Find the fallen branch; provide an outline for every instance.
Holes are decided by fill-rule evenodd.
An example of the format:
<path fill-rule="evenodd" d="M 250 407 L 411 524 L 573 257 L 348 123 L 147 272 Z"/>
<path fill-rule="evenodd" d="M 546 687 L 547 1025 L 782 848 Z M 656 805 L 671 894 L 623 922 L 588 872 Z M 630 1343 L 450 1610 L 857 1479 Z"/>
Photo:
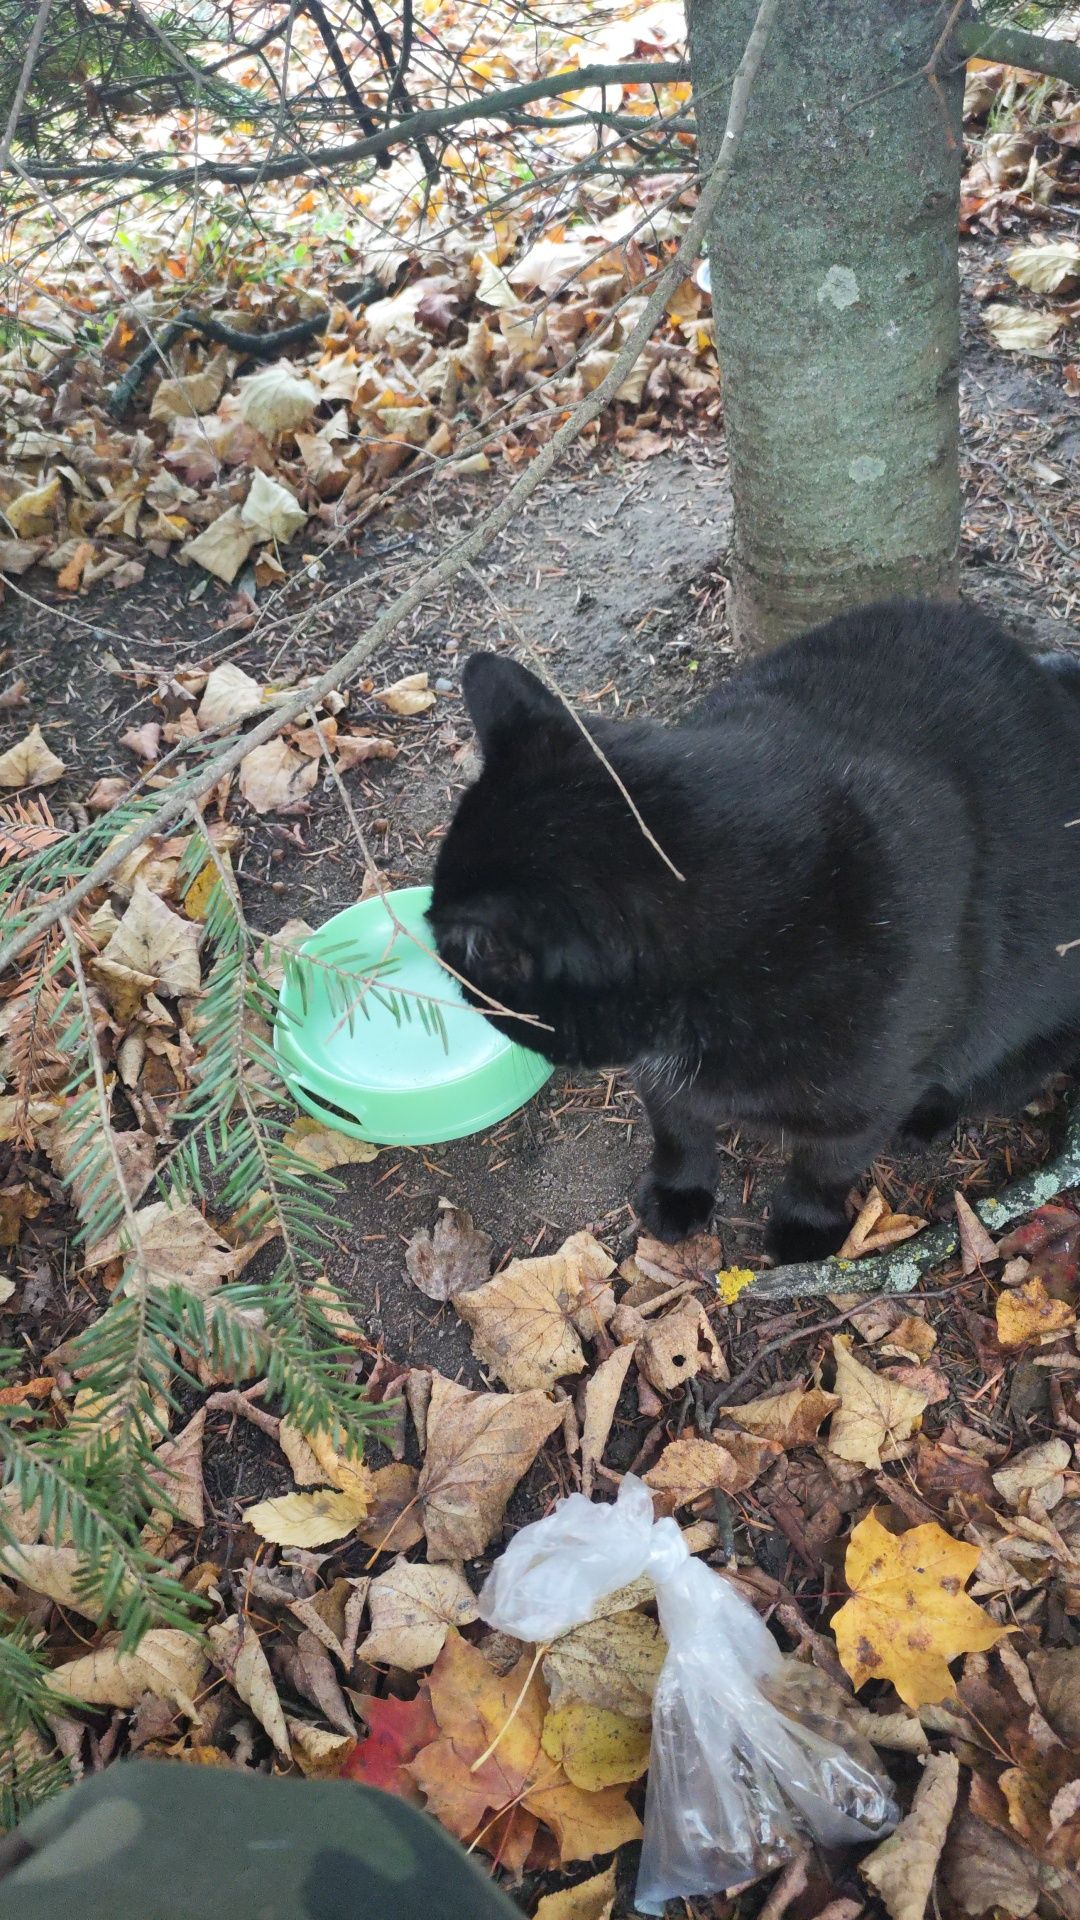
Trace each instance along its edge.
<path fill-rule="evenodd" d="M 112 180 L 141 180 L 176 192 L 207 179 L 235 185 L 250 185 L 376 158 L 394 146 L 417 143 L 421 138 L 470 121 L 501 118 L 533 101 L 598 87 L 624 85 L 656 85 L 687 80 L 689 71 L 683 61 L 598 65 L 560 71 L 555 74 L 438 108 L 423 109 L 356 141 L 251 164 L 203 161 L 181 172 L 138 161 L 25 163 L 27 177 L 37 180 L 72 180 L 83 184 Z"/>
<path fill-rule="evenodd" d="M 212 343 L 225 346 L 250 358 L 273 358 L 292 346 L 304 343 L 326 329 L 332 316 L 330 308 L 322 308 L 304 319 L 267 333 L 254 333 L 229 325 L 212 315 L 184 308 L 172 318 L 134 360 L 112 389 L 107 405 L 114 417 L 121 418 L 152 369 L 185 333 L 198 333 Z M 355 294 L 342 304 L 352 311 L 378 300 L 390 291 L 372 275 Z"/>
<path fill-rule="evenodd" d="M 743 1297 L 764 1301 L 848 1293 L 900 1294 L 911 1291 L 925 1274 L 954 1255 L 960 1240 L 955 1223 L 946 1223 L 918 1234 L 885 1253 L 848 1262 L 830 1258 L 821 1262 L 783 1266 L 762 1274 Z M 973 1209 L 989 1231 L 998 1232 L 1013 1221 L 1050 1201 L 1065 1188 L 1080 1186 L 1080 1094 L 1071 1103 L 1067 1130 L 1061 1149 L 1041 1167 L 1006 1186 L 999 1195 L 978 1202 Z"/>
<path fill-rule="evenodd" d="M 1080 47 L 1073 42 L 1033 33 L 1009 26 L 994 27 L 972 20 L 955 27 L 951 42 L 965 58 L 976 58 L 1036 72 L 1062 80 L 1080 89 Z"/>
<path fill-rule="evenodd" d="M 47 903 L 0 946 L 0 974 L 90 893 L 105 884 L 132 852 L 185 816 L 192 804 L 238 766 L 253 749 L 277 736 L 285 726 L 345 683 L 411 612 L 479 555 L 528 500 L 564 454 L 613 399 L 663 315 L 671 295 L 695 259 L 733 168 L 754 80 L 780 0 L 762 0 L 733 84 L 726 125 L 715 163 L 701 189 L 698 204 L 678 247 L 658 278 L 640 316 L 603 380 L 572 412 L 495 507 L 387 607 L 359 639 L 310 684 L 291 695 L 246 734 L 235 738 L 190 774 L 179 777 L 162 804 L 114 843 L 73 886 Z"/>

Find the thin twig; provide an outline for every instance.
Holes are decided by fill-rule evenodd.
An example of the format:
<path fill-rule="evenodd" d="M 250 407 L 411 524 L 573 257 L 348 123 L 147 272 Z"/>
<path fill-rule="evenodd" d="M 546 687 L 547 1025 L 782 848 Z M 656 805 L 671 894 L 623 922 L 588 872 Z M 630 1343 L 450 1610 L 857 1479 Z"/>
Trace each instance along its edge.
<path fill-rule="evenodd" d="M 10 150 L 32 77 L 35 64 L 54 0 L 39 0 L 38 13 L 31 33 L 4 134 L 0 144 L 0 174 L 6 169 Z"/>
<path fill-rule="evenodd" d="M 59 897 L 46 903 L 23 927 L 0 945 L 0 973 L 73 907 L 105 883 L 135 849 L 185 815 L 193 801 L 212 789 L 225 774 L 235 769 L 254 748 L 276 737 L 289 722 L 345 683 L 397 627 L 434 591 L 461 572 L 516 515 L 567 451 L 613 399 L 665 311 L 670 297 L 696 256 L 732 172 L 754 81 L 780 0 L 762 0 L 733 84 L 724 136 L 686 231 L 607 374 L 592 392 L 584 398 L 541 449 L 499 503 L 387 607 L 371 626 L 310 685 L 290 697 L 257 725 L 187 777 L 178 778 L 162 805 L 121 838 Z"/>

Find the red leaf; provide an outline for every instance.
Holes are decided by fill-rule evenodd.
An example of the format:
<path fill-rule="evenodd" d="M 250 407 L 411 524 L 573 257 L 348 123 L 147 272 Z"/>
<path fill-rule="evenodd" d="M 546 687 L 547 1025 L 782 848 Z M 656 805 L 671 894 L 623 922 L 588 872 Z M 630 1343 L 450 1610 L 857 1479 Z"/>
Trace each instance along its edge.
<path fill-rule="evenodd" d="M 412 1701 L 362 1696 L 359 1703 L 370 1733 L 364 1741 L 358 1741 L 340 1769 L 342 1776 L 385 1791 L 419 1805 L 423 1803 L 415 1782 L 404 1770 L 407 1763 L 440 1735 L 426 1687 Z"/>

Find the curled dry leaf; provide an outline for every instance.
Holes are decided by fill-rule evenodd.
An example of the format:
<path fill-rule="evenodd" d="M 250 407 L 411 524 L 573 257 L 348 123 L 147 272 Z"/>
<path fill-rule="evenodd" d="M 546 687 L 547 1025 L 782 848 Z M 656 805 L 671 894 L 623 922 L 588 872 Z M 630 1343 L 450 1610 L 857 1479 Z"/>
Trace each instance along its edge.
<path fill-rule="evenodd" d="M 298 753 L 279 737 L 251 750 L 241 763 L 239 784 L 242 795 L 257 813 L 292 812 L 304 808 L 306 796 L 316 784 L 319 767 L 318 761 Z"/>
<path fill-rule="evenodd" d="M 1034 312 L 1004 303 L 991 303 L 983 309 L 983 318 L 987 331 L 998 346 L 1007 351 L 1027 353 L 1037 357 L 1051 357 L 1052 343 L 1062 324 L 1060 317 L 1051 313 Z"/>
<path fill-rule="evenodd" d="M 648 1326 L 638 1345 L 637 1354 L 639 1369 L 659 1392 L 673 1392 L 690 1379 L 702 1374 L 717 1380 L 728 1380 L 728 1370 L 712 1326 L 701 1304 L 693 1297 L 685 1299 Z"/>
<path fill-rule="evenodd" d="M 291 1763 L 292 1752 L 288 1729 L 269 1666 L 257 1635 L 247 1619 L 236 1615 L 208 1627 L 207 1635 L 215 1661 L 240 1698 L 250 1709 L 270 1737 L 278 1754 L 287 1764 Z"/>
<path fill-rule="evenodd" d="M 468 1625 L 478 1618 L 475 1598 L 460 1569 L 451 1565 L 427 1566 L 399 1560 L 385 1574 L 373 1580 L 369 1592 L 371 1627 L 367 1638 L 357 1650 L 358 1657 L 374 1664 L 385 1664 L 413 1671 L 431 1665 L 439 1655 L 450 1628 Z"/>
<path fill-rule="evenodd" d="M 869 1254 L 884 1251 L 917 1233 L 927 1223 L 919 1216 L 893 1213 L 876 1186 L 871 1188 L 843 1244 L 836 1255 L 838 1261 L 853 1260 Z"/>
<path fill-rule="evenodd" d="M 483 1366 L 501 1377 L 514 1392 L 553 1386 L 559 1378 L 583 1371 L 586 1362 L 575 1322 L 614 1269 L 614 1262 L 590 1234 L 577 1233 L 554 1255 L 513 1261 L 483 1287 L 458 1295 L 454 1304 L 474 1330 L 474 1351 Z"/>
<path fill-rule="evenodd" d="M 145 1692 L 167 1701 L 195 1723 L 200 1718 L 194 1701 L 208 1663 L 201 1644 L 193 1635 L 176 1629 L 156 1628 L 146 1631 L 133 1651 L 121 1652 L 118 1641 L 54 1668 L 49 1676 L 49 1685 L 89 1705 L 123 1708 L 135 1707 Z"/>
<path fill-rule="evenodd" d="M 343 1765 L 357 1744 L 352 1734 L 335 1733 L 313 1724 L 289 1718 L 287 1725 L 293 1759 L 305 1777 L 320 1779 L 340 1777 Z"/>
<path fill-rule="evenodd" d="M 245 523 L 240 507 L 233 505 L 224 510 L 197 535 L 186 542 L 180 550 L 181 559 L 193 561 L 227 584 L 232 584 L 256 542 L 256 536 L 252 528 Z"/>
<path fill-rule="evenodd" d="M 431 1561 L 460 1561 L 481 1555 L 500 1524 L 509 1494 L 534 1460 L 542 1444 L 562 1421 L 562 1408 L 540 1391 L 512 1394 L 471 1392 L 435 1373 L 426 1417 L 427 1449 L 418 1487 Z"/>
<path fill-rule="evenodd" d="M 935 1875 L 956 1802 L 959 1780 L 959 1763 L 953 1754 L 943 1753 L 929 1756 L 910 1811 L 892 1834 L 861 1862 L 859 1872 L 883 1901 L 891 1920 L 923 1920 Z"/>
<path fill-rule="evenodd" d="M 3 516 L 19 541 L 50 534 L 54 530 L 58 513 L 63 503 L 62 481 L 59 474 L 53 474 L 46 482 L 37 487 L 29 489 L 6 503 Z"/>
<path fill-rule="evenodd" d="M 995 1645 L 1004 1633 L 963 1591 L 980 1558 L 980 1548 L 954 1540 L 934 1522 L 918 1526 L 899 1536 L 889 1533 L 872 1514 L 853 1530 L 846 1557 L 845 1574 L 852 1596 L 838 1612 L 832 1623 L 841 1662 L 857 1688 L 873 1676 L 891 1680 L 902 1700 L 913 1709 L 954 1697 L 956 1691 L 947 1663 L 962 1653 L 984 1651 Z"/>
<path fill-rule="evenodd" d="M 832 1342 L 836 1364 L 836 1390 L 842 1402 L 832 1419 L 828 1441 L 829 1450 L 840 1458 L 878 1470 L 884 1461 L 897 1458 L 903 1443 L 909 1439 L 917 1426 L 927 1403 L 926 1394 L 874 1373 L 852 1357 L 849 1336 L 837 1335 Z"/>
<path fill-rule="evenodd" d="M 415 716 L 427 711 L 435 704 L 436 694 L 428 688 L 428 676 L 425 671 L 403 677 L 384 690 L 377 692 L 374 697 L 391 712 L 403 716 Z"/>
<path fill-rule="evenodd" d="M 1002 1292 L 997 1298 L 995 1309 L 998 1340 L 1003 1349 L 1014 1350 L 1052 1340 L 1076 1326 L 1076 1312 L 1067 1302 L 1050 1296 L 1042 1279 L 1036 1275 L 1014 1290 Z"/>
<path fill-rule="evenodd" d="M 223 662 L 209 673 L 197 714 L 198 725 L 205 730 L 236 726 L 263 706 L 263 687 L 233 662 Z"/>
<path fill-rule="evenodd" d="M 134 973 L 151 977 L 159 990 L 178 996 L 198 993 L 201 982 L 199 955 L 200 934 L 197 927 L 173 911 L 138 878 L 135 882 L 130 903 L 101 957 L 105 963 L 130 969 Z"/>
<path fill-rule="evenodd" d="M 763 1396 L 739 1406 L 729 1405 L 724 1408 L 724 1417 L 762 1438 L 773 1441 L 785 1450 L 813 1442 L 823 1421 L 841 1405 L 839 1396 L 817 1388 L 807 1390 L 795 1387 Z"/>
<path fill-rule="evenodd" d="M 962 1260 L 962 1270 L 965 1276 L 973 1273 L 999 1257 L 995 1242 L 963 1194 L 958 1189 L 954 1194 Z"/>
<path fill-rule="evenodd" d="M 308 515 L 289 488 L 257 468 L 253 476 L 247 497 L 241 509 L 242 523 L 251 530 L 256 540 L 286 543 L 307 523 Z"/>
<path fill-rule="evenodd" d="M 50 784 L 59 779 L 65 770 L 65 763 L 53 753 L 46 742 L 39 726 L 35 724 L 23 739 L 0 756 L 0 787 L 12 789 L 28 786 L 41 786 Z"/>
<path fill-rule="evenodd" d="M 1080 277 L 1080 246 L 1075 241 L 1066 239 L 1043 245 L 1028 245 L 1012 250 L 1006 263 L 1008 273 L 1019 284 L 1041 293 L 1051 293 Z"/>
<path fill-rule="evenodd" d="M 492 1238 L 490 1234 L 476 1228 L 470 1213 L 442 1202 L 433 1230 L 423 1230 L 415 1235 L 406 1249 L 405 1264 L 410 1280 L 427 1298 L 442 1302 L 484 1285 L 490 1276 Z"/>
<path fill-rule="evenodd" d="M 616 1870 L 613 1862 L 604 1872 L 574 1886 L 545 1896 L 540 1901 L 536 1909 L 535 1920 L 611 1920 L 616 1890 Z"/>
<path fill-rule="evenodd" d="M 86 1562 L 74 1548 L 48 1544 L 0 1545 L 0 1577 L 18 1582 L 60 1605 L 95 1621 L 101 1614 L 100 1596 L 87 1578 Z"/>
<path fill-rule="evenodd" d="M 616 1409 L 634 1353 L 634 1345 L 624 1345 L 616 1348 L 593 1372 L 584 1387 L 584 1416 L 581 1439 L 582 1492 L 588 1499 L 592 1496 L 597 1468 L 602 1460 Z"/>
<path fill-rule="evenodd" d="M 290 363 L 284 361 L 248 377 L 239 384 L 239 414 L 244 423 L 271 441 L 282 433 L 304 425 L 318 407 L 320 395 L 312 383 L 297 376 Z"/>
<path fill-rule="evenodd" d="M 161 1523 L 166 1535 L 176 1520 L 199 1529 L 205 1524 L 205 1504 L 202 1472 L 206 1409 L 201 1406 L 181 1431 L 154 1449 L 154 1464 L 148 1477 L 162 1492 L 166 1505 L 156 1511 L 153 1520 Z"/>

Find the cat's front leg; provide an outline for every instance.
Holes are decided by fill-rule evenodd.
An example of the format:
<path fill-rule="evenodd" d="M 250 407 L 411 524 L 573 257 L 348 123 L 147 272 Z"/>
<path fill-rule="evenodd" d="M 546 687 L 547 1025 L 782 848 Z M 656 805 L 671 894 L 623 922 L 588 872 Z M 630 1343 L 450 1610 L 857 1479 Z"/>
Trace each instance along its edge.
<path fill-rule="evenodd" d="M 773 1202 L 766 1237 L 766 1252 L 777 1265 L 820 1260 L 836 1253 L 846 1237 L 849 1224 L 846 1203 L 849 1190 L 882 1145 L 889 1129 L 878 1127 L 855 1135 L 801 1141 L 793 1152 L 787 1174 Z"/>
<path fill-rule="evenodd" d="M 644 1226 L 662 1240 L 675 1242 L 707 1226 L 714 1204 L 717 1179 L 716 1123 L 706 1103 L 691 1090 L 679 1085 L 680 1063 L 652 1065 L 638 1072 L 635 1080 L 652 1128 L 654 1143 L 651 1165 L 635 1193 L 635 1205 Z M 664 1085 L 665 1076 L 672 1084 Z"/>

